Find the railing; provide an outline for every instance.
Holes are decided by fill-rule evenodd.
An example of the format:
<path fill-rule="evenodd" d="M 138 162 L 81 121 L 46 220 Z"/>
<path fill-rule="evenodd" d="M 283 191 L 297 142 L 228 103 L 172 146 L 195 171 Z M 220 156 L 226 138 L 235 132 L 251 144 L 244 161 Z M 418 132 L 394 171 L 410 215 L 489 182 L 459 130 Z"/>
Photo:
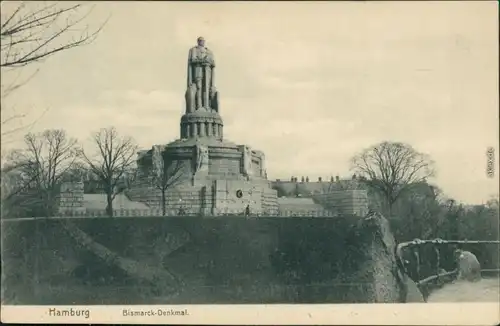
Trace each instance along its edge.
<path fill-rule="evenodd" d="M 203 216 L 208 217 L 233 216 L 262 217 L 336 217 L 340 215 L 336 212 L 331 210 L 314 210 L 308 211 L 284 210 L 265 212 L 251 212 L 247 215 L 245 210 L 237 209 L 231 209 L 219 210 L 214 214 L 205 212 L 203 213 L 186 209 L 174 209 L 167 210 L 164 215 L 161 209 L 120 209 L 118 210 L 113 210 L 113 217 L 162 217 L 185 216 Z M 61 212 L 55 216 L 47 217 L 33 217 L 11 218 L 2 218 L 2 222 L 17 220 L 30 220 L 53 219 L 76 218 L 110 218 L 105 210 L 86 209 L 86 210 Z"/>
<path fill-rule="evenodd" d="M 417 286 L 422 290 L 430 284 L 437 281 L 440 283 L 450 281 L 454 279 L 458 273 L 456 269 L 448 272 L 443 270 L 441 266 L 441 247 L 447 245 L 459 245 L 482 244 L 495 244 L 500 245 L 500 241 L 476 240 L 441 240 L 443 239 L 425 240 L 416 239 L 412 241 L 401 243 L 397 246 L 396 253 L 397 259 L 407 275 L 411 275 L 408 269 L 408 262 L 403 258 L 403 250 L 411 250 L 416 263 L 415 269 L 417 281 L 416 279 Z M 421 267 L 421 262 L 420 249 L 425 245 L 429 245 L 433 246 L 436 259 L 435 274 L 422 279 L 420 271 Z M 500 275 L 500 269 L 481 269 L 481 274 L 483 275 L 487 274 Z"/>

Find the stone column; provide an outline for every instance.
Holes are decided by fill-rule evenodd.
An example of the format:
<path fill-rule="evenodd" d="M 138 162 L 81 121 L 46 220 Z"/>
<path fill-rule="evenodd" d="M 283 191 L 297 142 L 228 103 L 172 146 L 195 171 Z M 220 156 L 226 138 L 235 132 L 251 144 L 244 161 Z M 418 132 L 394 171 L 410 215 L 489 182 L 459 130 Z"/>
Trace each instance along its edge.
<path fill-rule="evenodd" d="M 213 137 L 217 139 L 218 135 L 217 123 L 214 122 L 212 126 L 212 133 Z"/>
<path fill-rule="evenodd" d="M 188 138 L 191 136 L 191 128 L 189 123 L 186 123 L 185 126 L 185 137 Z"/>
<path fill-rule="evenodd" d="M 212 122 L 207 122 L 207 135 L 208 137 L 212 137 L 213 133 L 213 126 Z"/>
<path fill-rule="evenodd" d="M 219 137 L 222 141 L 223 137 L 223 127 L 222 125 L 218 125 L 219 129 L 218 135 L 219 133 Z"/>
<path fill-rule="evenodd" d="M 205 135 L 206 129 L 205 122 L 201 122 L 199 127 L 200 127 L 199 133 L 200 137 L 204 137 Z"/>
<path fill-rule="evenodd" d="M 196 122 L 194 123 L 193 124 L 192 137 L 197 137 L 198 135 L 198 131 L 197 124 Z"/>

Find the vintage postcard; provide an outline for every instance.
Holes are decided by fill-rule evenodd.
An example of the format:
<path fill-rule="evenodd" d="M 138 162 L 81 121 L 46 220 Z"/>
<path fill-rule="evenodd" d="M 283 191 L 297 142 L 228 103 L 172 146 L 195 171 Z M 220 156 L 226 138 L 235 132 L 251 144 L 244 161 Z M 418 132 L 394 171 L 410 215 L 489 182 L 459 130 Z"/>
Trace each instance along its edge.
<path fill-rule="evenodd" d="M 59 2 L 1 1 L 1 281 L 1 316 L 4 323 L 245 324 L 495 325 L 500 321 L 499 200 L 498 1 L 394 2 Z"/>

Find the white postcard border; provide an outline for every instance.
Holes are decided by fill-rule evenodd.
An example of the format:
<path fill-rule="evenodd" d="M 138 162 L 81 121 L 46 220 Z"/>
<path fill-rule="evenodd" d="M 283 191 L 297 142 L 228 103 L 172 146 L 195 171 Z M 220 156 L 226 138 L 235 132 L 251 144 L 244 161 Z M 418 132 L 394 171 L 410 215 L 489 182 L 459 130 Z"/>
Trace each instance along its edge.
<path fill-rule="evenodd" d="M 60 323 L 65 324 L 82 323 L 161 324 L 260 324 L 264 325 L 293 324 L 396 325 L 494 325 L 500 321 L 500 303 L 424 303 L 422 304 L 315 304 L 311 305 L 289 304 L 247 305 L 122 305 L 112 306 L 108 305 L 98 306 L 1 306 L 2 323 Z M 130 312 L 138 312 L 136 316 L 129 316 Z M 84 313 L 88 310 L 88 318 Z"/>

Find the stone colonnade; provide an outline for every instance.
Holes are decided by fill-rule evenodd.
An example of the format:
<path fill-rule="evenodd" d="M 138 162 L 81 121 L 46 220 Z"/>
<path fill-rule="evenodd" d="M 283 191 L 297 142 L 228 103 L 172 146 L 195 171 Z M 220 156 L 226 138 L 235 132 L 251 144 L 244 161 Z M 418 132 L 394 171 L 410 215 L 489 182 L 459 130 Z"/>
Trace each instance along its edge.
<path fill-rule="evenodd" d="M 206 121 L 208 122 L 191 122 L 181 125 L 181 138 L 204 137 L 212 137 L 221 140 L 223 139 L 223 127 L 221 123 Z"/>

